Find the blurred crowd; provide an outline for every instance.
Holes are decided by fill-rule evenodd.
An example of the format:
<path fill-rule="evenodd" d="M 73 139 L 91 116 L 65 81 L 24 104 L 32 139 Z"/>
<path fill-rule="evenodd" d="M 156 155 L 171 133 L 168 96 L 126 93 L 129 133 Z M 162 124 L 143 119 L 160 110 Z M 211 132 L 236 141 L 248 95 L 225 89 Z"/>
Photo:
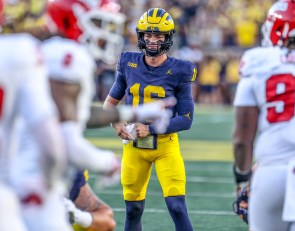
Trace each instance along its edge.
<path fill-rule="evenodd" d="M 117 0 L 121 8 L 120 11 L 125 14 L 127 19 L 124 34 L 126 51 L 137 51 L 137 38 L 135 30 L 140 15 L 149 8 L 156 7 L 164 8 L 173 18 L 176 25 L 176 33 L 170 55 L 180 58 L 189 60 L 195 63 L 198 68 L 198 76 L 193 87 L 194 99 L 196 103 L 209 104 L 231 104 L 235 90 L 236 85 L 239 79 L 238 72 L 239 61 L 244 51 L 249 48 L 260 45 L 259 43 L 261 34 L 260 30 L 261 26 L 264 21 L 267 10 L 275 0 L 177 0 L 166 1 L 150 0 Z M 115 65 L 111 66 L 103 64 L 99 64 L 97 81 L 98 93 L 95 100 L 100 101 L 104 100 L 115 78 Z"/>

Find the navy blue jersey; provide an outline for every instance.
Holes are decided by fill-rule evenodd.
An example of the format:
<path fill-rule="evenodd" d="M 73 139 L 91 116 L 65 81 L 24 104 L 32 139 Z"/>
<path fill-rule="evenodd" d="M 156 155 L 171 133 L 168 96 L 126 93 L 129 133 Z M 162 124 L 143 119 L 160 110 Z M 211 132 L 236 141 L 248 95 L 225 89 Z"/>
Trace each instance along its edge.
<path fill-rule="evenodd" d="M 109 93 L 110 96 L 120 101 L 126 95 L 126 104 L 135 106 L 153 101 L 153 100 L 161 98 L 161 99 L 173 96 L 177 98 L 177 104 L 173 109 L 173 118 L 168 128 L 167 133 L 177 132 L 182 130 L 189 129 L 191 125 L 193 117 L 194 107 L 191 90 L 191 82 L 195 80 L 196 74 L 196 67 L 190 62 L 170 57 L 160 66 L 150 70 L 144 62 L 144 53 L 129 52 L 122 53 L 117 65 L 117 71 L 116 80 Z M 178 117 L 174 124 L 173 119 Z M 151 133 L 154 133 L 153 128 L 151 128 Z M 183 116 L 187 118 L 181 118 L 178 116 Z"/>

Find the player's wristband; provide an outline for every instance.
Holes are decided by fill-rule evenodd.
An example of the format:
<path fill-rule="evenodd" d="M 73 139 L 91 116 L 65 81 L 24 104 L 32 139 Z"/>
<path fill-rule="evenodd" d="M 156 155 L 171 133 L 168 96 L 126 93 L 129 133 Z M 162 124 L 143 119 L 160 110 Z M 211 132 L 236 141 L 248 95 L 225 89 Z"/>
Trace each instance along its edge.
<path fill-rule="evenodd" d="M 237 165 L 234 165 L 233 168 L 233 170 L 235 178 L 237 184 L 241 184 L 240 183 L 249 181 L 251 177 L 252 173 L 252 171 L 251 170 L 247 171 L 246 172 L 242 171 L 235 166 Z"/>

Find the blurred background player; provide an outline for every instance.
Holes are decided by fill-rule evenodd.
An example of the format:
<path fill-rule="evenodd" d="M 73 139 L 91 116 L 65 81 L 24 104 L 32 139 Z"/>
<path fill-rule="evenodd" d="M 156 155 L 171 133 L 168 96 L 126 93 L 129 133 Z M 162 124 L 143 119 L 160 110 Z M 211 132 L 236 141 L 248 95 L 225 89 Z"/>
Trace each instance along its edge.
<path fill-rule="evenodd" d="M 48 3 L 47 11 L 50 17 L 55 24 L 61 34 L 68 38 L 79 42 L 85 44 L 80 38 L 85 36 L 84 34 L 92 35 L 88 38 L 93 42 L 89 48 L 90 52 L 94 50 L 93 44 L 103 44 L 110 49 L 111 47 L 118 53 L 118 49 L 112 41 L 119 34 L 114 34 L 117 30 L 109 31 L 107 25 L 111 25 L 117 27 L 121 27 L 121 22 L 118 17 L 124 18 L 119 13 L 113 14 L 105 10 L 100 9 L 96 6 L 87 5 L 84 1 L 68 1 L 67 5 L 62 1 L 56 0 Z M 78 207 L 84 211 L 72 210 L 74 207 L 68 207 L 74 216 L 73 222 L 79 224 L 84 227 L 93 230 L 113 230 L 115 225 L 111 209 L 94 194 L 84 179 L 84 175 L 80 173 L 77 177 L 71 191 L 72 195 L 76 190 L 76 196 L 70 195 L 72 199 Z M 119 117 L 114 118 L 114 111 L 110 117 L 110 112 L 97 111 L 98 109 L 93 109 L 93 117 L 105 117 L 105 121 L 101 121 L 104 126 L 111 122 L 115 122 L 120 119 L 130 121 L 136 118 L 139 121 L 154 117 L 165 118 L 164 106 L 159 103 L 141 108 L 142 112 L 138 109 L 124 108 L 120 109 Z M 85 89 L 87 85 L 93 87 L 93 75 L 88 72 L 89 83 L 80 82 L 79 97 L 86 93 L 90 97 L 87 102 L 91 102 L 92 95 L 90 89 Z M 83 62 L 81 64 L 75 63 L 72 64 L 73 69 L 70 75 L 64 78 L 74 77 L 79 72 L 75 68 L 81 66 Z M 95 59 L 102 59 L 109 58 L 102 52 L 91 53 Z M 54 46 L 52 43 L 53 39 L 45 49 L 45 54 L 49 54 Z M 64 73 L 60 72 L 56 73 L 51 72 L 50 76 L 51 80 L 55 76 L 63 77 Z M 97 126 L 101 125 L 96 118 L 91 119 L 92 126 Z M 71 27 L 66 28 L 62 23 L 69 20 Z M 69 41 L 59 41 L 63 44 L 60 48 L 65 47 L 65 43 L 69 43 Z M 61 110 L 67 105 L 60 105 L 57 103 L 59 109 Z M 92 23 L 95 21 L 101 23 L 95 27 Z M 84 116 L 86 109 L 89 109 L 89 105 L 84 105 Z M 70 71 L 71 65 L 69 62 L 66 70 Z M 47 59 L 48 63 L 55 63 L 54 60 Z M 49 71 L 54 70 L 54 66 L 49 66 Z M 81 107 L 77 112 L 82 114 L 83 111 Z M 158 126 L 167 124 L 161 119 L 162 124 L 158 124 Z M 63 83 L 68 79 L 58 79 Z M 71 11 L 75 7 L 77 12 Z M 58 102 L 58 98 L 54 97 L 56 102 Z M 100 46 L 97 50 L 103 49 Z M 85 71 L 85 64 L 83 64 L 84 68 L 83 71 Z M 72 85 L 75 80 L 72 78 Z M 85 128 L 85 121 L 82 127 Z M 86 77 L 80 79 L 81 82 Z M 88 6 L 85 11 L 85 5 Z M 101 28 L 99 25 L 105 25 Z M 72 37 L 73 34 L 78 37 Z M 51 58 L 54 56 L 45 56 Z M 88 24 L 92 24 L 91 28 Z M 105 53 L 109 52 L 106 49 Z M 68 107 L 70 102 L 67 102 Z"/>
<path fill-rule="evenodd" d="M 62 178 L 65 168 L 66 159 L 63 140 L 58 123 L 57 112 L 51 97 L 47 80 L 47 73 L 38 46 L 40 45 L 38 41 L 29 34 L 21 33 L 21 34 L 0 35 L 1 63 L 0 68 L 1 72 L 0 77 L 0 153 L 0 196 L 1 204 L 0 213 L 1 219 L 0 226 L 0 230 L 5 231 L 11 230 L 20 231 L 28 230 L 24 222 L 21 217 L 20 208 L 20 200 L 23 207 L 26 211 L 26 217 L 33 218 L 35 206 L 40 207 L 45 205 L 44 197 L 50 190 L 58 185 Z M 42 154 L 40 157 L 42 161 L 47 163 L 45 174 L 46 181 L 38 185 L 40 194 L 31 193 L 17 197 L 11 186 L 10 176 L 12 165 L 12 160 L 18 149 L 18 135 L 15 131 L 15 126 L 19 118 L 23 119 L 29 131 L 37 146 Z M 6 18 L 5 12 L 8 6 L 1 0 L 0 7 L 1 27 L 9 20 L 11 23 L 15 18 Z M 70 230 L 70 226 L 64 225 L 62 230 Z M 32 185 L 40 182 L 32 181 Z"/>
<path fill-rule="evenodd" d="M 27 142 L 30 138 L 30 132 L 26 132 L 24 136 L 21 137 L 21 158 L 14 161 L 12 182 L 17 191 L 18 196 L 22 199 L 22 210 L 26 224 L 30 230 L 72 230 L 68 222 L 67 222 L 65 210 L 62 202 L 60 199 L 61 192 L 58 184 L 48 190 L 47 185 L 46 172 L 50 161 L 39 160 L 41 151 L 35 142 Z M 41 16 L 45 9 L 45 1 L 37 1 L 38 11 L 31 12 L 32 8 L 36 10 L 36 1 L 29 2 L 21 1 L 15 1 L 7 3 L 4 14 L 5 24 L 2 31 L 17 32 L 27 31 L 35 35 L 37 34 L 38 30 L 43 24 L 36 24 L 34 21 L 40 19 L 36 16 Z M 89 162 L 85 165 L 80 159 L 74 158 L 77 156 L 72 155 L 71 162 L 77 165 L 84 167 L 89 166 Z M 109 161 L 116 162 L 116 158 L 113 154 Z M 34 158 L 36 154 L 33 150 L 37 150 L 38 154 L 38 159 Z M 56 222 L 51 222 L 47 217 L 52 217 Z M 98 158 L 91 158 L 94 160 L 101 160 Z M 37 51 L 40 53 L 40 44 Z M 39 57 L 40 60 L 44 58 Z M 48 80 L 46 77 L 46 84 Z M 38 98 L 38 95 L 34 97 Z M 36 171 L 36 169 L 41 171 Z"/>
<path fill-rule="evenodd" d="M 115 35 L 106 29 L 108 24 L 116 25 L 116 16 L 112 15 L 106 17 L 107 12 L 100 10 L 95 4 L 89 4 L 85 1 L 71 0 L 66 1 L 49 1 L 46 10 L 50 19 L 47 25 L 52 33 L 52 28 L 56 28 L 59 35 L 68 38 L 55 37 L 46 29 L 45 24 L 37 25 L 41 28 L 25 26 L 17 29 L 31 30 L 37 37 L 50 38 L 43 42 L 42 49 L 49 74 L 52 95 L 58 108 L 61 125 L 71 163 L 77 167 L 81 168 L 81 166 L 88 167 L 90 170 L 111 173 L 119 172 L 119 164 L 117 158 L 110 152 L 97 149 L 85 140 L 82 133 L 89 116 L 89 110 L 93 94 L 93 76 L 95 69 L 95 65 L 93 58 L 107 57 L 108 61 L 111 59 L 104 55 L 105 48 L 111 49 L 114 45 L 113 51 L 117 51 L 117 46 L 113 43 Z M 101 125 L 101 121 L 104 125 L 120 120 L 132 121 L 136 119 L 140 121 L 151 118 L 155 118 L 159 120 L 158 126 L 163 128 L 168 115 L 164 110 L 165 104 L 161 102 L 157 102 L 140 108 L 134 109 L 130 107 L 123 107 L 116 111 L 103 111 L 96 108 L 93 111 L 97 113 L 91 121 L 92 125 Z M 91 230 L 104 230 L 102 225 L 104 212 L 107 216 L 107 221 L 112 227 L 114 222 L 110 208 L 101 202 L 91 191 L 87 184 L 83 184 L 78 190 L 77 201 L 81 202 L 77 205 L 84 210 L 88 210 L 93 213 L 85 217 L 81 222 L 86 227 L 91 226 Z M 30 141 L 30 137 L 22 127 L 22 143 L 20 151 L 22 162 L 29 161 L 25 168 L 18 168 L 16 165 L 15 182 L 16 187 L 21 190 L 22 183 L 27 180 L 32 178 L 32 173 L 38 175 L 42 171 L 31 162 L 38 155 L 38 151 Z M 93 44 L 103 43 L 103 47 L 98 46 L 92 56 L 88 53 L 87 48 L 91 51 L 94 49 Z M 42 230 L 49 230 L 56 229 L 49 224 L 43 224 Z M 88 196 L 86 201 L 79 199 L 85 194 Z M 103 121 L 96 118 L 101 116 L 108 119 Z M 99 210 L 99 216 L 94 215 L 95 209 Z M 92 23 L 100 21 L 98 25 Z M 76 222 L 80 221 L 76 215 Z M 38 218 L 34 221 L 38 225 Z M 33 223 L 29 226 L 33 230 Z M 51 208 L 50 213 L 55 211 Z M 112 37 L 109 42 L 108 37 Z M 36 230 L 41 230 L 39 226 Z M 104 27 L 100 27 L 101 23 Z"/>
<path fill-rule="evenodd" d="M 147 122 L 133 124 L 133 129 L 124 122 L 114 124 L 113 126 L 117 133 L 123 140 L 122 174 L 121 179 L 126 209 L 125 231 L 142 231 L 141 219 L 144 209 L 146 192 L 151 173 L 153 162 L 162 188 L 168 210 L 175 224 L 175 230 L 189 231 L 193 229 L 188 216 L 185 200 L 185 190 L 186 180 L 184 163 L 179 148 L 177 132 L 189 129 L 193 121 L 194 107 L 191 91 L 191 82 L 196 78 L 196 68 L 192 63 L 166 56 L 173 43 L 172 39 L 175 29 L 172 17 L 164 10 L 160 8 L 152 8 L 143 14 L 137 24 L 138 46 L 142 52 L 130 52 L 122 53 L 118 61 L 116 80 L 109 93 L 104 103 L 105 108 L 115 108 L 125 95 L 127 105 L 138 106 L 159 99 L 175 96 L 178 104 L 172 108 L 173 114 L 166 132 L 158 132 L 153 125 Z M 132 133 L 138 137 L 133 143 L 129 137 Z"/>
<path fill-rule="evenodd" d="M 73 225 L 74 223 L 74 229 L 77 231 L 87 230 L 102 231 L 115 230 L 116 224 L 113 213 L 112 209 L 104 202 L 96 196 L 92 190 L 87 182 L 88 178 L 88 172 L 79 172 L 76 177 L 69 193 L 69 199 L 64 198 L 65 205 L 70 215 L 70 220 Z"/>
<path fill-rule="evenodd" d="M 295 125 L 295 64 L 295 1 L 287 0 L 282 0 L 274 3 L 268 12 L 265 22 L 262 27 L 263 38 L 261 47 L 249 50 L 243 55 L 240 65 L 240 79 L 234 101 L 235 111 L 235 126 L 233 139 L 235 163 L 234 170 L 238 191 L 247 186 L 251 176 L 251 167 L 254 155 L 256 162 L 256 169 L 251 181 L 249 204 L 249 226 L 252 231 L 266 230 L 271 231 L 284 231 L 295 230 L 295 203 L 294 199 L 295 195 L 294 175 L 295 143 L 294 139 Z M 236 210 L 242 217 L 245 210 Z M 254 149 L 254 141 L 258 131 L 256 144 Z"/>

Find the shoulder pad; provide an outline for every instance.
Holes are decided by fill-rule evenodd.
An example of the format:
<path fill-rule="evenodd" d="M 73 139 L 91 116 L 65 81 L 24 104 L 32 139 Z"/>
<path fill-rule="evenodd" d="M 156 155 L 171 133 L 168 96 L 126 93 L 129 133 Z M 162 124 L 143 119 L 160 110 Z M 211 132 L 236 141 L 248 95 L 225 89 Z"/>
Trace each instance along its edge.
<path fill-rule="evenodd" d="M 11 35 L 5 35 L 1 36 L 0 40 L 0 44 L 1 54 L 0 53 L 1 61 L 1 65 L 0 63 L 1 68 L 19 69 L 20 68 L 32 66 L 32 67 L 42 63 L 42 59 L 38 48 L 39 40 L 28 34 L 15 34 Z"/>
<path fill-rule="evenodd" d="M 119 58 L 117 65 L 117 70 L 120 70 L 120 68 L 126 68 L 124 67 L 128 66 L 136 68 L 140 63 L 140 58 L 139 58 L 142 53 L 140 52 L 122 52 Z"/>
<path fill-rule="evenodd" d="M 179 83 L 185 83 L 192 82 L 196 79 L 197 71 L 196 66 L 192 63 L 189 61 L 184 60 L 180 59 L 175 59 L 173 65 L 173 71 L 176 69 L 178 73 L 179 79 Z"/>
<path fill-rule="evenodd" d="M 277 65 L 279 56 L 275 54 L 277 54 L 281 48 L 277 47 L 258 47 L 249 50 L 245 52 L 241 59 L 240 63 L 239 72 L 240 77 L 249 77 L 255 74 L 264 72 L 274 65 Z"/>
<path fill-rule="evenodd" d="M 44 42 L 42 46 L 42 51 L 44 55 L 46 64 L 48 68 L 49 76 L 50 78 L 57 79 L 68 82 L 79 82 L 86 78 L 90 75 L 92 77 L 94 73 L 95 63 L 90 54 L 83 45 L 77 43 L 71 40 L 55 37 Z"/>

